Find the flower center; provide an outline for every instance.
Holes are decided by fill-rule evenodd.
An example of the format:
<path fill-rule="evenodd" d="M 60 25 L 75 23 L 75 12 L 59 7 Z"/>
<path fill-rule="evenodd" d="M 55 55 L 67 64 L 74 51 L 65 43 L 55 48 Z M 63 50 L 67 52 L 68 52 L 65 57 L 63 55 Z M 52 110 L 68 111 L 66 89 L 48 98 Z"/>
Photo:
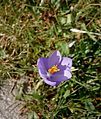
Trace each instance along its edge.
<path fill-rule="evenodd" d="M 48 68 L 48 71 L 51 75 L 52 74 L 56 72 L 60 71 L 60 69 L 58 69 L 57 65 L 52 66 L 49 70 Z"/>

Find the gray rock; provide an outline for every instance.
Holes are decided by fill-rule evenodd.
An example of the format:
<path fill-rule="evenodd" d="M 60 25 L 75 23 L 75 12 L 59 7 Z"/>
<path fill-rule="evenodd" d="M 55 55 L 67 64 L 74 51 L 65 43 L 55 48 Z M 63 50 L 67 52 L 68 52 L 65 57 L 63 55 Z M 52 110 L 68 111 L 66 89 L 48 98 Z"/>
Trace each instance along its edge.
<path fill-rule="evenodd" d="M 3 86 L 0 86 L 0 119 L 27 119 L 26 116 L 21 116 L 20 114 L 20 110 L 22 106 L 22 102 L 21 102 L 17 100 L 15 100 L 15 98 L 11 93 L 12 88 L 14 84 L 11 80 L 7 80 L 7 82 L 6 80 Z"/>

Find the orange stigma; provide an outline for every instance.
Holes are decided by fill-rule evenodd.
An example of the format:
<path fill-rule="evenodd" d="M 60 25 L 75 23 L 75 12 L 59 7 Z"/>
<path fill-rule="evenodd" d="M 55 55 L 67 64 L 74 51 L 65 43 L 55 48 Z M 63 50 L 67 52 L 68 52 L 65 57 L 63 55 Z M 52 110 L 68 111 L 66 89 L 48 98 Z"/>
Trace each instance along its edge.
<path fill-rule="evenodd" d="M 61 70 L 59 69 L 58 69 L 57 65 L 52 66 L 49 70 L 48 68 L 48 71 L 51 75 L 52 74 L 57 72 Z"/>

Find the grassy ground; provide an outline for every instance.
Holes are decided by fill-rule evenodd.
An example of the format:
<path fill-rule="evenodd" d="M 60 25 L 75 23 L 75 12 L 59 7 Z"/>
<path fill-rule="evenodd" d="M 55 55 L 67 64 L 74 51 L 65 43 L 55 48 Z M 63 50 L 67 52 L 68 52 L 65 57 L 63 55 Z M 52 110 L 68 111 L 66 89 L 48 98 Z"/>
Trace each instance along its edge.
<path fill-rule="evenodd" d="M 101 32 L 101 0 L 34 0 L 1 0 L 0 3 L 0 81 L 0 85 L 8 78 L 15 81 L 18 92 L 16 95 L 16 98 L 25 102 L 25 104 L 21 110 L 21 114 L 28 114 L 28 119 L 76 119 L 99 119 L 101 115 L 101 82 L 100 78 L 101 66 L 101 51 L 100 53 L 101 45 L 101 36 L 95 35 L 90 34 L 89 32 Z M 54 88 L 43 83 L 38 73 L 36 64 L 39 57 L 46 57 L 50 55 L 54 50 L 59 50 L 63 56 L 70 56 L 73 60 L 73 67 L 78 70 L 73 71 L 71 80 L 62 83 L 58 86 Z M 70 31 L 71 28 L 75 28 L 87 31 L 87 34 L 75 33 Z M 75 44 L 71 47 L 68 46 L 75 40 Z"/>

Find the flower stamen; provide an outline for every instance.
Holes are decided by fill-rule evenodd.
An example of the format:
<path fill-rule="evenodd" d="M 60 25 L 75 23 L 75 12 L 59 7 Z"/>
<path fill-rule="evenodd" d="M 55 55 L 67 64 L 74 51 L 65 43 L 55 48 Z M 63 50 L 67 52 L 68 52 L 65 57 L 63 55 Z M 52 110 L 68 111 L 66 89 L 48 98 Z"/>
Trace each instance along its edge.
<path fill-rule="evenodd" d="M 58 69 L 57 65 L 52 66 L 49 70 L 48 68 L 48 71 L 51 75 L 52 74 L 57 72 L 61 70 L 59 69 Z"/>

